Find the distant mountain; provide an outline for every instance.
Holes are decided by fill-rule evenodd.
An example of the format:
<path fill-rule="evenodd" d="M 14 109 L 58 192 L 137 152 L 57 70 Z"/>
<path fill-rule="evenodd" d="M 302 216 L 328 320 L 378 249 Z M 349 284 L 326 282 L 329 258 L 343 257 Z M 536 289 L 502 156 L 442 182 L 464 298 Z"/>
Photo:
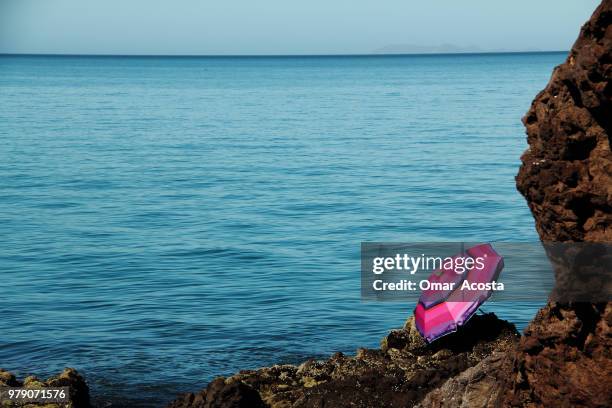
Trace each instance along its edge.
<path fill-rule="evenodd" d="M 444 44 L 431 46 L 427 46 L 411 44 L 391 44 L 375 50 L 372 53 L 379 54 L 410 54 L 433 53 L 453 53 L 476 52 L 481 52 L 482 50 L 478 47 L 474 46 L 470 47 L 464 47 L 451 44 Z"/>
<path fill-rule="evenodd" d="M 494 49 L 483 49 L 475 45 L 465 46 L 460 46 L 453 44 L 444 44 L 429 46 L 410 44 L 391 44 L 372 51 L 373 54 L 426 54 L 449 53 L 468 53 L 491 52 L 514 52 L 521 51 L 536 52 L 541 50 L 530 48 L 526 48 L 522 50 Z"/>

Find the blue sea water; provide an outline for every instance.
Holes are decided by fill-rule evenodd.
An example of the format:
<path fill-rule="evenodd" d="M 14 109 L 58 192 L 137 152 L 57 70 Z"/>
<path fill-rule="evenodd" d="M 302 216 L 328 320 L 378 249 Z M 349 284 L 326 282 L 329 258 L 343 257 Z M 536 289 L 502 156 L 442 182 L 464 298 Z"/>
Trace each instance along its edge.
<path fill-rule="evenodd" d="M 351 353 L 359 346 L 375 347 L 389 329 L 401 326 L 414 305 L 360 301 L 360 241 L 535 241 L 537 237 L 528 208 L 513 183 L 526 142 L 520 119 L 537 92 L 545 86 L 553 67 L 563 61 L 564 53 L 349 57 L 167 58 L 1 56 L 0 68 L 0 367 L 21 374 L 51 375 L 70 365 L 87 375 L 97 404 L 119 406 L 155 406 L 171 400 L 177 392 L 199 389 L 214 376 L 280 362 L 298 362 L 309 357 L 324 357 L 336 351 Z M 486 308 L 524 328 L 541 303 L 492 303 Z"/>

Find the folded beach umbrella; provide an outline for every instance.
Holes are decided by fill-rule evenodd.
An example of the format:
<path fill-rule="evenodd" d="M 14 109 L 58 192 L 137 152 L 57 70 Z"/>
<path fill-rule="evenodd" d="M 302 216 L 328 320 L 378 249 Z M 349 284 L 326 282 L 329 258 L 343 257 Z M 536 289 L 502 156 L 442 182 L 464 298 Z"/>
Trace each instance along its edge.
<path fill-rule="evenodd" d="M 504 265 L 503 259 L 493 248 L 490 244 L 481 244 L 468 249 L 451 258 L 455 261 L 459 258 L 465 258 L 469 257 L 475 260 L 480 257 L 481 263 L 470 268 L 461 273 L 457 273 L 457 265 L 461 263 L 453 262 L 454 268 L 442 268 L 433 272 L 428 279 L 430 284 L 435 283 L 440 285 L 430 285 L 433 289 L 423 290 L 414 312 L 416 328 L 423 337 L 429 342 L 455 331 L 469 319 L 492 294 L 492 288 L 480 284 L 491 283 L 497 279 Z M 462 285 L 466 279 L 475 289 L 461 289 Z"/>

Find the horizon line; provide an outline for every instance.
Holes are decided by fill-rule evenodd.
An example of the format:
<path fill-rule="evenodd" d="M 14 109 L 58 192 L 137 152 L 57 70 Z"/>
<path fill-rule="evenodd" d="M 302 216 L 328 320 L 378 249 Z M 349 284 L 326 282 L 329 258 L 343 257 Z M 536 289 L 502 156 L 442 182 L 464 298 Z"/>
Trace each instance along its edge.
<path fill-rule="evenodd" d="M 6 53 L 0 52 L 0 57 L 5 57 L 10 56 L 17 57 L 21 56 L 26 57 L 114 57 L 137 58 L 258 58 L 285 58 L 290 57 L 294 58 L 307 57 L 366 57 L 421 56 L 426 56 L 469 55 L 522 54 L 561 53 L 568 53 L 570 50 L 541 50 L 537 51 L 532 50 L 528 51 L 485 51 L 463 52 L 432 52 L 410 53 L 366 53 L 326 54 L 138 54 L 86 53 L 82 54 L 76 53 Z"/>

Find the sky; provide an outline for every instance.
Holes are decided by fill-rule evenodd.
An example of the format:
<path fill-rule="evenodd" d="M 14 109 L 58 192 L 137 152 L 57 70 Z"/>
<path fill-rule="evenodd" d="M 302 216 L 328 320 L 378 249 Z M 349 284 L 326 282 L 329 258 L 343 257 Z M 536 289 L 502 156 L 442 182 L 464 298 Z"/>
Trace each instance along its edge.
<path fill-rule="evenodd" d="M 374 52 L 491 51 L 569 50 L 579 32 L 579 28 L 589 17 L 598 4 L 598 0 L 289 0 L 0 0 L 0 53 L 94 54 L 187 55 L 274 55 L 297 54 L 365 54 Z"/>

